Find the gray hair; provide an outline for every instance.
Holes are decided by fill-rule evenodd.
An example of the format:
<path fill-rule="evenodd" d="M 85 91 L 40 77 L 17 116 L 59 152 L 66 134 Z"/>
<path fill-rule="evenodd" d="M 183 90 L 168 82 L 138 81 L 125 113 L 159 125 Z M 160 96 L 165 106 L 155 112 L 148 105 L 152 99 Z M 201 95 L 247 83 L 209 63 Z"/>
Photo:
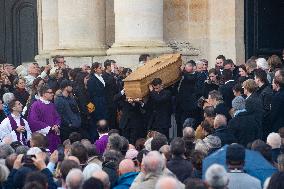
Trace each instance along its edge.
<path fill-rule="evenodd" d="M 113 134 L 109 136 L 108 140 L 108 144 L 110 148 L 111 149 L 120 151 L 121 150 L 123 146 L 123 142 L 122 139 L 119 134 Z"/>
<path fill-rule="evenodd" d="M 102 170 L 102 167 L 95 163 L 91 163 L 89 164 L 84 168 L 83 172 L 84 180 L 86 180 L 92 177 L 93 173 L 97 172 Z"/>
<path fill-rule="evenodd" d="M 181 183 L 179 183 L 177 179 L 173 177 L 168 176 L 164 176 L 160 178 L 159 178 L 155 186 L 155 189 L 165 189 L 163 188 L 172 189 L 181 189 L 183 188 Z"/>
<path fill-rule="evenodd" d="M 9 93 L 5 93 L 2 98 L 3 99 L 3 103 L 6 104 L 10 103 L 11 101 L 15 99 L 15 97 L 13 93 L 7 92 Z"/>
<path fill-rule="evenodd" d="M 223 166 L 217 164 L 213 164 L 207 169 L 205 175 L 205 179 L 209 186 L 213 188 L 223 188 L 227 186 L 229 181 L 226 170 L 225 169 Z"/>
<path fill-rule="evenodd" d="M 119 163 L 123 158 L 123 156 L 120 151 L 112 150 L 108 150 L 104 152 L 103 157 L 103 161 L 106 162 L 112 161 L 113 162 Z"/>
<path fill-rule="evenodd" d="M 68 188 L 69 189 L 80 189 L 83 183 L 84 177 L 82 171 L 80 169 L 74 168 L 76 169 L 71 169 L 66 178 L 66 184 Z"/>
<path fill-rule="evenodd" d="M 9 145 L 7 144 L 3 144 L 1 145 L 0 146 L 0 159 L 6 159 L 6 157 L 14 153 L 14 149 Z"/>
<path fill-rule="evenodd" d="M 194 139 L 195 137 L 195 130 L 191 127 L 185 127 L 183 130 L 183 137 L 186 138 Z"/>
<path fill-rule="evenodd" d="M 227 120 L 225 116 L 221 114 L 217 114 L 214 120 L 214 128 L 219 128 L 221 126 L 226 126 L 227 124 Z"/>
<path fill-rule="evenodd" d="M 29 148 L 29 147 L 22 145 L 20 146 L 18 146 L 15 151 L 17 155 L 22 154 L 26 154 L 28 152 Z"/>
<path fill-rule="evenodd" d="M 196 63 L 196 66 L 201 65 L 203 66 L 204 62 L 199 60 L 198 60 L 194 63 Z"/>
<path fill-rule="evenodd" d="M 223 97 L 221 93 L 219 91 L 215 90 L 211 91 L 210 91 L 208 95 L 208 99 L 210 95 L 211 100 L 212 99 L 216 99 L 216 101 L 223 101 Z"/>
<path fill-rule="evenodd" d="M 0 165 L 0 183 L 2 183 L 7 180 L 7 178 L 9 174 L 9 170 L 5 165 L 1 164 Z"/>
<path fill-rule="evenodd" d="M 157 174 L 161 174 L 163 170 L 165 167 L 165 161 L 163 157 L 159 152 L 155 151 L 151 151 L 144 157 L 142 161 L 142 165 L 144 166 L 144 169 L 147 174 L 150 173 Z"/>

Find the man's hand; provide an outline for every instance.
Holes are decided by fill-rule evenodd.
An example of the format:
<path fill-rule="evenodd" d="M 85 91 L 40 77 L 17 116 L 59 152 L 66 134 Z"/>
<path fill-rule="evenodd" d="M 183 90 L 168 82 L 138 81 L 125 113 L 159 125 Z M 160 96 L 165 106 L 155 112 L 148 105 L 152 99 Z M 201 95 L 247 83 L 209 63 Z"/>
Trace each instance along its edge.
<path fill-rule="evenodd" d="M 133 103 L 133 99 L 131 98 L 129 98 L 127 99 L 128 103 Z"/>
<path fill-rule="evenodd" d="M 150 92 L 153 91 L 153 85 L 150 84 L 149 87 Z"/>
<path fill-rule="evenodd" d="M 36 158 L 33 157 L 32 159 L 34 164 L 37 168 L 38 170 L 42 170 L 46 168 L 45 157 L 46 159 L 46 154 L 44 152 L 40 152 L 40 153 L 35 154 Z"/>
<path fill-rule="evenodd" d="M 23 163 L 22 165 L 22 160 L 23 154 L 19 154 L 14 162 L 13 168 L 17 170 L 22 167 Z"/>
<path fill-rule="evenodd" d="M 44 69 L 44 73 L 45 71 L 46 73 L 51 69 L 51 65 L 46 65 Z"/>
<path fill-rule="evenodd" d="M 58 152 L 56 149 L 50 156 L 50 162 L 51 162 L 55 164 L 58 162 Z"/>
<path fill-rule="evenodd" d="M 15 130 L 20 133 L 25 132 L 25 127 L 23 126 L 17 126 L 19 127 Z"/>

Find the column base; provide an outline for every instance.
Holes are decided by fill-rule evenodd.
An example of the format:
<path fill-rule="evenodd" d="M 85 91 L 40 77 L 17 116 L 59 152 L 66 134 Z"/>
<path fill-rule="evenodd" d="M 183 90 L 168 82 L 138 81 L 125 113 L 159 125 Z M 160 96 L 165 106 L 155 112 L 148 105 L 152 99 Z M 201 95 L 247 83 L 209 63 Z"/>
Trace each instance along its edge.
<path fill-rule="evenodd" d="M 99 48 L 95 49 L 58 49 L 51 52 L 50 53 L 51 56 L 62 55 L 62 56 L 71 57 L 82 57 L 87 56 L 85 57 L 100 56 L 105 56 L 106 54 L 106 49 L 104 48 Z"/>
<path fill-rule="evenodd" d="M 107 55 L 129 55 L 153 54 L 163 54 L 172 53 L 173 51 L 174 50 L 167 46 L 118 46 L 114 45 L 109 49 L 107 51 Z"/>

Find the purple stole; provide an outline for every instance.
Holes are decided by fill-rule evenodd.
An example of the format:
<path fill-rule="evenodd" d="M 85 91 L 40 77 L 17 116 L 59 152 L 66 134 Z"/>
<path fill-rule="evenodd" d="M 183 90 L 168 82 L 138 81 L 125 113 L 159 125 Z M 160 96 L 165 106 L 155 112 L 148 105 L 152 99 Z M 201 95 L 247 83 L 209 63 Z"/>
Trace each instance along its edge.
<path fill-rule="evenodd" d="M 21 142 L 23 142 L 24 145 L 27 145 L 27 131 L 25 130 L 26 131 L 22 133 L 22 141 L 20 139 L 20 133 L 15 130 L 18 128 L 18 127 L 16 122 L 12 116 L 10 115 L 9 114 L 8 118 L 10 122 L 10 124 L 12 128 L 12 130 L 14 130 L 16 134 L 17 138 L 18 141 Z M 20 122 L 21 126 L 25 126 L 25 125 L 24 121 L 22 117 L 20 117 Z"/>

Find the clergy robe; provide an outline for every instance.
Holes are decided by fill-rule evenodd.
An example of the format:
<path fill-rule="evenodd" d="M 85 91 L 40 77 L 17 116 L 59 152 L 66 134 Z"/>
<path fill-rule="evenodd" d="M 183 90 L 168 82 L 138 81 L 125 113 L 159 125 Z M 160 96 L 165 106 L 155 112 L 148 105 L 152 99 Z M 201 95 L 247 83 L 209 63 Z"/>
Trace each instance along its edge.
<path fill-rule="evenodd" d="M 11 137 L 11 138 L 13 142 L 18 141 L 25 145 L 28 140 L 30 140 L 31 136 L 31 131 L 28 122 L 24 119 L 19 116 L 16 116 L 12 114 L 11 113 L 10 118 L 14 120 L 16 124 L 14 127 L 15 128 L 16 128 L 21 125 L 22 126 L 25 126 L 26 133 L 19 133 L 14 129 L 10 120 L 9 117 L 7 117 L 1 122 L 0 129 L 0 138 L 2 142 L 6 137 Z M 23 123 L 21 124 L 21 120 L 19 119 L 22 119 L 22 122 L 24 122 L 24 125 Z"/>
<path fill-rule="evenodd" d="M 48 101 L 45 101 L 41 99 L 34 102 L 31 107 L 28 116 L 28 120 L 32 132 L 38 132 L 48 137 L 49 149 L 52 152 L 57 149 L 57 145 L 61 143 L 60 138 L 55 132 L 51 130 L 52 126 L 56 125 L 60 125 L 61 122 L 60 117 L 56 109 L 54 104 Z"/>

